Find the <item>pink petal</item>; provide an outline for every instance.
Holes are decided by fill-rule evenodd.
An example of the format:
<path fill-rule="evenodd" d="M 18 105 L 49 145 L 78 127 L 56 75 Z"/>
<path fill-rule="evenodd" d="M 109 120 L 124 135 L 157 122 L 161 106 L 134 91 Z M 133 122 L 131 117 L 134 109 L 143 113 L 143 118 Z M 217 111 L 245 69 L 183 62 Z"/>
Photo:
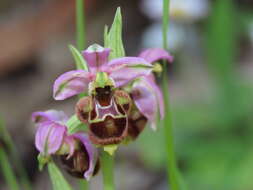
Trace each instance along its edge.
<path fill-rule="evenodd" d="M 97 72 L 102 65 L 108 62 L 108 58 L 110 53 L 110 49 L 108 48 L 103 48 L 103 47 L 96 44 L 92 44 L 94 45 L 89 46 L 86 50 L 82 52 L 83 56 L 87 63 L 91 72 L 93 73 Z"/>
<path fill-rule="evenodd" d="M 68 135 L 70 136 L 65 136 L 64 140 L 64 144 L 65 142 L 69 147 L 69 151 L 67 159 L 68 159 L 72 156 L 73 156 L 75 149 L 75 141 L 76 141 L 73 135 Z"/>
<path fill-rule="evenodd" d="M 110 77 L 114 79 L 116 86 L 117 87 L 118 87 L 122 86 L 135 79 L 142 76 L 149 75 L 152 71 L 152 65 L 142 58 L 136 57 L 122 57 L 124 58 L 120 58 L 114 59 L 102 68 L 102 70 L 109 73 Z"/>
<path fill-rule="evenodd" d="M 86 180 L 90 180 L 91 176 L 92 177 L 98 158 L 98 153 L 96 148 L 91 143 L 87 135 L 83 133 L 77 133 L 73 135 L 73 136 L 81 141 L 86 149 L 89 157 L 89 168 L 84 174 L 84 176 Z"/>
<path fill-rule="evenodd" d="M 49 155 L 53 154 L 58 151 L 62 144 L 63 140 L 64 137 L 67 130 L 65 126 L 62 126 L 57 124 L 53 122 L 44 122 L 39 124 L 35 137 L 35 143 L 36 147 L 41 153 L 45 155 Z"/>
<path fill-rule="evenodd" d="M 70 71 L 63 74 L 57 78 L 54 84 L 53 91 L 53 95 L 56 100 L 63 100 L 70 97 L 81 93 L 87 91 L 89 82 L 92 80 L 92 74 L 86 71 L 82 70 L 72 70 L 74 71 Z"/>
<path fill-rule="evenodd" d="M 49 111 L 41 112 L 43 111 L 35 112 L 32 114 L 32 121 L 36 123 L 39 123 L 47 121 L 51 121 L 65 123 L 68 119 L 67 115 L 62 111 L 52 110 L 47 110 Z"/>
<path fill-rule="evenodd" d="M 173 59 L 174 59 L 172 55 L 170 55 L 170 53 L 165 50 L 161 48 L 152 48 L 145 50 L 139 54 L 139 57 L 141 57 L 145 59 L 147 61 L 151 63 L 157 62 L 157 61 L 161 60 L 165 60 L 171 63 L 172 61 L 173 63 Z"/>
<path fill-rule="evenodd" d="M 156 96 L 158 102 L 160 114 L 161 119 L 165 118 L 164 117 L 165 112 L 164 109 L 165 111 L 164 106 L 164 101 L 163 94 L 160 88 L 150 76 L 146 76 L 148 77 L 144 77 L 146 81 L 152 88 Z"/>
<path fill-rule="evenodd" d="M 156 129 L 157 116 L 159 112 L 162 119 L 164 116 L 164 107 L 162 94 L 158 86 L 151 80 L 145 77 L 142 77 L 142 79 L 138 81 L 136 81 L 133 85 L 132 91 L 133 99 L 136 105 L 139 110 L 151 123 L 151 128 Z"/>

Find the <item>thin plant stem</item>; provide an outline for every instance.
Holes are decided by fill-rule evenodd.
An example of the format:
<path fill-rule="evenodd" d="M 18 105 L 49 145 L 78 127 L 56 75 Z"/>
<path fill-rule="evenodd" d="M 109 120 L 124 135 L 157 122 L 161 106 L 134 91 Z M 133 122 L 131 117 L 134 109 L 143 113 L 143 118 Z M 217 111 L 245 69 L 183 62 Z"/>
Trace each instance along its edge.
<path fill-rule="evenodd" d="M 1 170 L 3 173 L 3 175 L 6 181 L 8 186 L 9 186 L 9 189 L 14 190 L 19 190 L 19 185 L 18 185 L 16 177 L 9 162 L 6 152 L 0 147 L 0 162 Z"/>
<path fill-rule="evenodd" d="M 86 45 L 86 41 L 85 24 L 85 11 L 84 13 L 85 7 L 85 0 L 76 0 L 76 40 L 77 48 L 79 51 L 84 50 L 84 49 Z M 78 95 L 79 99 L 85 96 L 85 95 L 86 94 L 82 93 Z"/>
<path fill-rule="evenodd" d="M 85 0 L 76 0 L 76 39 L 77 47 L 79 51 L 84 49 L 86 45 L 86 41 L 85 24 Z M 83 180 L 79 180 L 79 189 L 82 190 L 88 190 L 89 188 L 88 182 L 87 181 L 82 179 Z M 84 93 L 83 93 L 79 95 L 79 98 L 82 98 L 84 95 Z"/>
<path fill-rule="evenodd" d="M 85 0 L 76 0 L 76 39 L 77 47 L 79 50 L 83 50 L 85 47 L 86 40 L 85 29 L 85 16 L 84 12 L 85 6 Z"/>
<path fill-rule="evenodd" d="M 107 152 L 103 151 L 101 157 L 101 163 L 102 167 L 103 177 L 104 190 L 113 190 L 115 189 L 114 178 L 114 174 L 113 170 L 114 166 L 114 157 L 109 155 Z"/>
<path fill-rule="evenodd" d="M 167 71 L 167 67 L 165 63 L 164 65 L 163 78 L 162 83 L 164 96 L 165 110 L 165 116 L 163 126 L 164 124 L 164 129 L 166 148 L 167 164 L 167 168 L 168 180 L 170 184 L 170 189 L 175 190 L 179 190 L 179 186 L 178 171 L 176 163 L 175 152 L 174 150 L 173 137 L 172 114 L 171 114 L 169 98 L 169 89 Z M 167 35 L 168 31 L 169 19 L 169 5 L 170 1 L 168 0 L 164 0 L 163 3 L 163 48 L 167 50 L 168 50 L 168 40 Z"/>

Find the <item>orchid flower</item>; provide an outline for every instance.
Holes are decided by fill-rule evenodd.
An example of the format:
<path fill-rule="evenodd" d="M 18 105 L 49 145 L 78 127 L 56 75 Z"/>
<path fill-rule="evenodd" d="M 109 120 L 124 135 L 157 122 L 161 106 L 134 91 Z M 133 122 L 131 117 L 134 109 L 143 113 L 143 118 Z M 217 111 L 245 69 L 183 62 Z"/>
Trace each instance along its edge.
<path fill-rule="evenodd" d="M 130 89 L 130 94 L 133 100 L 135 107 L 134 105 L 129 115 L 129 137 L 135 139 L 140 133 L 144 128 L 147 122 L 150 122 L 152 129 L 156 130 L 156 126 L 158 115 L 162 120 L 164 117 L 164 107 L 163 96 L 161 91 L 158 85 L 156 84 L 154 75 L 152 74 L 141 77 L 133 83 Z M 160 48 L 152 48 L 144 51 L 139 54 L 139 57 L 143 58 L 151 64 L 153 64 L 161 60 L 164 60 L 168 62 L 172 62 L 173 58 L 168 52 Z"/>
<path fill-rule="evenodd" d="M 78 118 L 83 122 L 88 124 L 89 129 L 89 136 L 92 142 L 95 144 L 103 145 L 116 144 L 120 143 L 127 135 L 128 127 L 128 113 L 131 107 L 131 98 L 127 93 L 118 89 L 127 84 L 140 77 L 151 74 L 153 67 L 148 61 L 140 57 L 125 57 L 113 59 L 108 62 L 109 55 L 111 50 L 108 48 L 104 48 L 96 44 L 94 44 L 81 53 L 88 65 L 88 70 L 76 70 L 65 73 L 56 79 L 54 86 L 54 98 L 57 100 L 62 100 L 81 93 L 86 92 L 88 95 L 77 102 L 76 111 Z"/>
<path fill-rule="evenodd" d="M 89 135 L 90 139 L 94 144 L 103 145 L 120 144 L 124 138 L 128 136 L 135 138 L 139 132 L 143 130 L 147 122 L 151 122 L 151 127 L 155 129 L 155 125 L 159 111 L 162 119 L 164 115 L 164 109 L 162 93 L 156 84 L 154 76 L 151 71 L 156 68 L 152 64 L 159 60 L 164 59 L 171 62 L 173 58 L 169 53 L 162 49 L 156 48 L 147 50 L 143 52 L 137 57 L 127 57 L 119 58 L 108 61 L 110 50 L 95 44 L 89 47 L 83 52 L 83 56 L 89 67 L 89 71 L 81 70 L 72 71 L 65 73 L 56 79 L 54 86 L 54 98 L 58 100 L 62 100 L 83 92 L 89 95 L 79 100 L 76 106 L 76 113 L 80 121 L 88 125 L 89 129 Z"/>
<path fill-rule="evenodd" d="M 79 177 L 83 177 L 88 180 L 90 179 L 97 170 L 98 156 L 97 150 L 95 148 L 91 143 L 88 138 L 86 134 L 82 133 L 77 133 L 70 135 L 67 134 L 67 128 L 66 123 L 68 119 L 64 112 L 60 111 L 53 110 L 49 110 L 44 112 L 34 112 L 32 115 L 32 119 L 35 124 L 37 128 L 35 139 L 35 143 L 36 147 L 40 153 L 40 156 L 44 158 L 48 158 L 52 155 L 56 155 L 61 156 L 63 162 L 66 166 L 67 171 L 75 176 Z"/>

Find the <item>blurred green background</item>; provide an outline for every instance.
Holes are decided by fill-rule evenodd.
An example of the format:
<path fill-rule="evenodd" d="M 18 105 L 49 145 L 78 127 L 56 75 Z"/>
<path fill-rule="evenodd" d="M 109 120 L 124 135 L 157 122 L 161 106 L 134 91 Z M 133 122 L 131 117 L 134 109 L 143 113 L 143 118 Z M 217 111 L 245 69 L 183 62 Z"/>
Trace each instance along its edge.
<path fill-rule="evenodd" d="M 253 0 L 171 0 L 170 21 L 168 36 L 169 49 L 175 57 L 174 63 L 170 65 L 168 73 L 170 81 L 171 97 L 176 154 L 185 185 L 190 190 L 253 190 L 253 104 L 252 100 L 253 88 Z M 22 0 L 0 0 L 0 113 L 11 136 L 21 160 L 35 189 L 51 189 L 50 182 L 46 172 L 38 172 L 36 158 L 37 152 L 34 147 L 34 136 L 35 128 L 30 122 L 30 114 L 34 111 L 53 108 L 62 109 L 70 115 L 74 112 L 75 98 L 62 102 L 55 102 L 52 97 L 52 83 L 59 74 L 74 68 L 74 64 L 67 45 L 75 43 L 74 1 L 64 0 Z M 116 7 L 121 6 L 123 15 L 124 26 L 123 37 L 127 55 L 137 55 L 143 49 L 150 47 L 162 47 L 162 28 L 161 24 L 162 10 L 162 0 L 138 0 L 134 1 L 114 0 L 101 1 L 95 0 L 86 0 L 87 44 L 98 43 L 102 44 L 104 24 L 111 24 Z M 163 190 L 168 188 L 166 183 L 164 135 L 162 126 L 155 133 L 147 126 L 136 142 L 121 148 L 116 159 L 116 183 L 119 190 L 131 189 L 138 190 Z M 16 156 L 11 154 L 9 148 L 3 144 L 0 149 L 5 149 L 9 155 L 14 171 L 18 171 Z M 100 175 L 91 181 L 91 189 L 102 189 Z M 0 171 L 0 189 L 4 190 L 8 188 Z M 68 176 L 69 181 L 74 185 L 78 182 L 74 179 Z M 5 141 L 5 134 L 1 132 L 1 141 Z M 157 80 L 162 81 L 158 75 Z M 17 174 L 18 178 L 23 177 Z"/>

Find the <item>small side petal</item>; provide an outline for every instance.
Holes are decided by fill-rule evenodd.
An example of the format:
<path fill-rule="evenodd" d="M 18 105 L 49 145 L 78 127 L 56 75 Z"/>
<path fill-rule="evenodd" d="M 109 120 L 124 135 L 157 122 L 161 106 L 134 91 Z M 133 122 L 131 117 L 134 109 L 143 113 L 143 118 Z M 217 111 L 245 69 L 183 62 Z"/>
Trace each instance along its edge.
<path fill-rule="evenodd" d="M 156 96 L 159 107 L 160 115 L 161 119 L 165 118 L 164 117 L 165 112 L 164 109 L 164 99 L 163 94 L 160 88 L 150 76 L 146 77 L 144 77 L 146 81 L 152 88 L 154 92 L 154 93 Z"/>
<path fill-rule="evenodd" d="M 150 74 L 152 71 L 152 65 L 145 60 L 145 59 L 137 57 L 122 57 L 124 58 L 120 58 L 114 59 L 107 64 L 106 67 L 103 68 L 105 72 L 108 72 L 110 77 L 114 79 L 117 88 L 118 87 L 122 86 L 133 80 L 142 76 L 146 76 Z"/>
<path fill-rule="evenodd" d="M 173 59 L 174 59 L 172 55 L 170 55 L 170 53 L 165 50 L 161 48 L 152 48 L 145 50 L 139 54 L 139 57 L 141 57 L 145 59 L 147 61 L 151 63 L 157 62 L 157 61 L 161 60 L 165 60 L 171 63 L 172 61 L 173 63 Z"/>
<path fill-rule="evenodd" d="M 66 114 L 62 111 L 52 110 L 48 110 L 44 112 L 41 111 L 32 113 L 32 121 L 37 124 L 38 123 L 39 123 L 47 121 L 51 121 L 63 123 L 67 122 L 68 118 Z"/>
<path fill-rule="evenodd" d="M 100 66 L 108 62 L 108 58 L 110 53 L 110 49 L 108 48 L 104 48 L 101 46 L 97 44 L 92 44 L 94 45 L 89 46 L 86 50 L 82 52 L 83 56 L 87 63 L 91 72 L 94 73 L 99 70 Z"/>
<path fill-rule="evenodd" d="M 158 113 L 160 112 L 160 117 L 163 118 L 164 116 L 164 108 L 163 97 L 161 91 L 157 85 L 151 80 L 148 78 L 142 77 L 142 79 L 138 81 L 133 84 L 132 92 L 132 96 L 135 103 L 135 104 L 139 110 L 151 123 L 151 127 L 156 130 L 156 125 Z"/>
<path fill-rule="evenodd" d="M 49 155 L 53 154 L 58 151 L 61 145 L 62 145 L 63 139 L 66 133 L 66 127 L 64 126 L 59 125 L 53 122 L 44 122 L 39 124 L 35 137 L 35 144 L 37 149 L 44 155 Z"/>
<path fill-rule="evenodd" d="M 56 100 L 63 100 L 65 99 L 81 93 L 87 91 L 89 82 L 91 81 L 92 77 L 92 76 L 89 72 L 82 70 L 73 70 L 75 71 L 70 71 L 63 74 L 57 78 L 54 84 L 53 91 L 53 95 Z"/>
<path fill-rule="evenodd" d="M 153 90 L 149 84 L 144 81 L 139 81 L 135 83 L 134 83 L 132 91 L 132 96 L 135 103 L 135 104 L 139 110 L 151 123 L 155 123 L 156 121 L 156 115 L 158 111 L 158 106 L 157 102 L 156 97 Z"/>
<path fill-rule="evenodd" d="M 87 151 L 89 158 L 89 166 L 88 170 L 84 173 L 84 176 L 86 180 L 90 180 L 90 179 L 93 175 L 96 164 L 98 160 L 98 154 L 97 150 L 91 143 L 87 135 L 82 133 L 77 133 L 73 135 L 73 136 L 81 141 L 85 147 Z"/>

